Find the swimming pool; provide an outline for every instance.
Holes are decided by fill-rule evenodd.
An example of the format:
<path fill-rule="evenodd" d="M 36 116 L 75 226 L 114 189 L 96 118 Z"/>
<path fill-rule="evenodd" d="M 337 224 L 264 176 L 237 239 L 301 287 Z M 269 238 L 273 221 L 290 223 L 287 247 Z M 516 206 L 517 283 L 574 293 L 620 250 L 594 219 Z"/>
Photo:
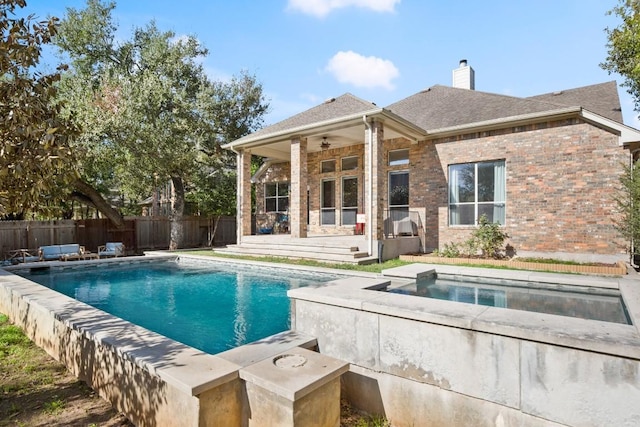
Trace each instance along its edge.
<path fill-rule="evenodd" d="M 46 269 L 19 272 L 23 277 L 128 321 L 208 353 L 214 354 L 290 329 L 290 302 L 286 294 L 287 290 L 333 280 L 340 276 L 281 269 L 223 264 L 218 262 L 187 262 L 160 261 L 129 265 L 114 265 L 77 268 L 62 271 Z"/>
<path fill-rule="evenodd" d="M 461 277 L 437 273 L 409 284 L 390 289 L 390 292 L 472 304 L 528 311 L 624 324 L 631 323 L 619 290 L 597 289 L 588 289 L 583 287 L 515 280 L 495 279 L 479 277 Z"/>

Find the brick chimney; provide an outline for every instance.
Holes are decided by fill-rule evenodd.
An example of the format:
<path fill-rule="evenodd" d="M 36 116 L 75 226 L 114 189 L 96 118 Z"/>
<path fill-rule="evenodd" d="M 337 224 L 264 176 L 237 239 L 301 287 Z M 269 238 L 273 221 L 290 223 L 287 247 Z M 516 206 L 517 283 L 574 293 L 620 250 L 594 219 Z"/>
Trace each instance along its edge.
<path fill-rule="evenodd" d="M 458 88 L 473 90 L 475 89 L 475 74 L 473 69 L 467 63 L 467 59 L 462 59 L 459 64 L 459 68 L 453 70 L 453 87 Z"/>

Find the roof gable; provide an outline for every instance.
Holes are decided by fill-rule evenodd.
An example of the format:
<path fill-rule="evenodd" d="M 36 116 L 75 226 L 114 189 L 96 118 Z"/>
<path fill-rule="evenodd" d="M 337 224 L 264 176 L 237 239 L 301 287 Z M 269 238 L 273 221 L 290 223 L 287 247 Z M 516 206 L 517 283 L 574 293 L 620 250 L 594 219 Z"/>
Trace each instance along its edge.
<path fill-rule="evenodd" d="M 261 129 L 250 135 L 253 137 L 264 136 L 321 122 L 370 111 L 376 107 L 375 104 L 361 99 L 349 93 L 346 93 L 336 98 L 332 98 L 318 105 L 291 117 Z"/>

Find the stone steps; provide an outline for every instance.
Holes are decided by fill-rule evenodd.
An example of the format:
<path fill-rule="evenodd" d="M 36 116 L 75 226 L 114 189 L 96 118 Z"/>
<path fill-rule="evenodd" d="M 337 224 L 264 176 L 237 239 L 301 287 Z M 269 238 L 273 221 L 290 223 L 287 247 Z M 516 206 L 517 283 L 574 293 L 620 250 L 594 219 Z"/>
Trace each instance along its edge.
<path fill-rule="evenodd" d="M 229 245 L 224 248 L 217 248 L 213 251 L 225 254 L 259 256 L 271 256 L 300 259 L 307 259 L 328 262 L 359 264 L 366 264 L 377 262 L 377 257 L 369 257 L 366 251 L 361 251 L 358 246 L 354 246 L 347 244 L 340 244 L 315 241 L 304 242 L 300 241 L 282 242 L 274 243 L 267 240 L 251 239 L 251 241 L 243 242 L 239 245 Z"/>

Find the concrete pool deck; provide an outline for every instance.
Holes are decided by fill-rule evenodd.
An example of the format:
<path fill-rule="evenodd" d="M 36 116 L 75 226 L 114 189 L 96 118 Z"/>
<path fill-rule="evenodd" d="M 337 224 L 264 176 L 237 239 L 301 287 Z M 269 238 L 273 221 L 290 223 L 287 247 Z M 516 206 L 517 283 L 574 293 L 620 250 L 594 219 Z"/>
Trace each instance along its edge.
<path fill-rule="evenodd" d="M 303 396 L 335 411 L 336 379 L 341 376 L 342 392 L 355 406 L 385 416 L 396 424 L 467 426 L 524 425 L 541 426 L 640 425 L 640 332 L 640 282 L 637 275 L 618 278 L 568 275 L 419 264 L 384 271 L 382 275 L 363 273 L 350 277 L 348 271 L 243 261 L 238 263 L 345 275 L 331 284 L 291 290 L 293 330 L 215 355 L 206 354 L 129 323 L 0 269 L 0 308 L 35 341 L 139 425 L 246 425 L 250 402 L 245 382 L 254 381 L 256 393 L 264 393 L 273 377 L 259 378 L 252 366 L 301 347 L 316 350 L 330 361 L 341 361 L 327 377 L 329 382 L 295 386 L 311 394 Z M 399 295 L 373 291 L 410 280 L 432 269 L 448 274 L 475 275 L 620 290 L 633 324 L 624 325 Z M 91 261 L 38 263 L 37 267 L 64 268 L 106 267 L 111 263 L 137 263 L 176 258 L 176 254 Z M 280 414 L 293 420 L 301 411 L 293 402 L 279 407 Z M 236 260 L 178 254 L 191 262 L 212 261 L 230 263 Z M 273 386 L 285 396 L 296 396 L 296 392 Z"/>

